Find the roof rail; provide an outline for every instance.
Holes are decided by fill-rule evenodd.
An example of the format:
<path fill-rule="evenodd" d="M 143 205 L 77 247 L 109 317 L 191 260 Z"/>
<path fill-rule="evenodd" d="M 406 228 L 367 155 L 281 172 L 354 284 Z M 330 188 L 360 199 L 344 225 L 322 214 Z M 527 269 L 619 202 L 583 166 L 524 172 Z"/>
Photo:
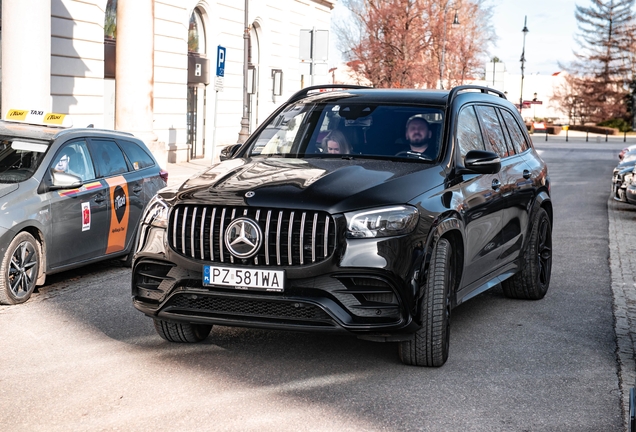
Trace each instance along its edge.
<path fill-rule="evenodd" d="M 507 99 L 504 93 L 498 90 L 492 88 L 475 85 L 462 85 L 453 87 L 450 91 L 448 98 L 449 105 L 453 100 L 460 92 L 474 90 L 479 90 L 481 93 L 488 94 L 492 93 L 504 99 Z"/>
<path fill-rule="evenodd" d="M 289 98 L 287 102 L 291 103 L 299 100 L 305 97 L 312 92 L 316 92 L 345 89 L 368 89 L 373 87 L 362 86 L 358 85 L 340 84 L 326 84 L 324 85 L 318 85 L 306 87 L 297 92 Z"/>

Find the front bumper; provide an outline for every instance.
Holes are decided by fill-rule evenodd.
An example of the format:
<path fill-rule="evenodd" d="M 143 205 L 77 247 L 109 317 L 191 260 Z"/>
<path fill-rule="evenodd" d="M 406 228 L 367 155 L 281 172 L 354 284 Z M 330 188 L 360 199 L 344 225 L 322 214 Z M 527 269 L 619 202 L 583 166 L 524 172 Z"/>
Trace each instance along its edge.
<path fill-rule="evenodd" d="M 144 236 L 136 254 L 132 278 L 133 306 L 148 316 L 170 321 L 183 321 L 193 323 L 305 331 L 349 332 L 359 335 L 393 335 L 394 340 L 402 340 L 419 328 L 413 317 L 419 295 L 419 270 L 423 257 L 422 242 L 417 242 L 417 248 L 410 237 L 365 241 L 364 247 L 349 247 L 349 253 L 337 254 L 322 263 L 293 267 L 278 267 L 286 273 L 284 292 L 247 291 L 240 289 L 203 285 L 203 266 L 211 263 L 182 256 L 169 248 L 165 239 L 165 232 L 162 228 L 146 227 Z M 409 251 L 408 258 L 404 256 L 378 259 L 378 251 Z M 352 264 L 362 262 L 372 263 L 373 267 L 361 267 Z"/>

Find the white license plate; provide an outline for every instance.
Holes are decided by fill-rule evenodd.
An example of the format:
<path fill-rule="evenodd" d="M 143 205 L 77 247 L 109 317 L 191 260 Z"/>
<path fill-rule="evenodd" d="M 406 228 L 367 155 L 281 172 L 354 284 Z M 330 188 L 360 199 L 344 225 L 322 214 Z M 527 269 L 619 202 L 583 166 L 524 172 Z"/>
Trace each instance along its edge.
<path fill-rule="evenodd" d="M 285 272 L 282 270 L 251 269 L 216 266 L 204 266 L 203 271 L 203 284 L 207 286 L 218 286 L 231 287 L 236 289 L 251 290 L 259 290 L 281 292 L 284 290 L 284 280 Z"/>

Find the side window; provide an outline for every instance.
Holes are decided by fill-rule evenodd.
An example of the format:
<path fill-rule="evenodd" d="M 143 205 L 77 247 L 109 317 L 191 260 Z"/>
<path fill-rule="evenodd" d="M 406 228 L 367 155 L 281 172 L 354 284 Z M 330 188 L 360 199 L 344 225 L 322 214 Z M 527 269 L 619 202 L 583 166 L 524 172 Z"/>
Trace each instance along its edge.
<path fill-rule="evenodd" d="M 457 132 L 456 142 L 461 154 L 462 162 L 469 150 L 485 150 L 483 139 L 477 118 L 473 107 L 470 106 L 462 109 L 458 117 L 457 124 Z"/>
<path fill-rule="evenodd" d="M 107 177 L 118 174 L 126 173 L 128 169 L 123 153 L 114 141 L 99 139 L 92 139 L 89 145 L 92 156 L 99 175 L 102 177 Z"/>
<path fill-rule="evenodd" d="M 486 149 L 497 153 L 501 158 L 509 156 L 509 153 L 506 144 L 504 133 L 497 115 L 495 108 L 491 106 L 477 106 L 476 109 L 479 116 L 484 127 L 484 133 L 486 140 Z"/>
<path fill-rule="evenodd" d="M 90 180 L 95 179 L 95 173 L 93 165 L 86 141 L 82 140 L 65 144 L 60 150 L 52 162 L 51 170 L 58 172 L 63 172 L 77 176 L 84 182 Z"/>
<path fill-rule="evenodd" d="M 511 140 L 514 147 L 517 153 L 523 152 L 529 148 L 526 140 L 525 135 L 519 125 L 512 113 L 504 109 L 501 109 L 500 112 L 507 128 L 510 134 Z"/>
<path fill-rule="evenodd" d="M 129 161 L 132 165 L 134 170 L 142 169 L 153 166 L 155 163 L 151 156 L 141 147 L 137 143 L 130 141 L 123 140 L 119 142 L 123 150 Z"/>

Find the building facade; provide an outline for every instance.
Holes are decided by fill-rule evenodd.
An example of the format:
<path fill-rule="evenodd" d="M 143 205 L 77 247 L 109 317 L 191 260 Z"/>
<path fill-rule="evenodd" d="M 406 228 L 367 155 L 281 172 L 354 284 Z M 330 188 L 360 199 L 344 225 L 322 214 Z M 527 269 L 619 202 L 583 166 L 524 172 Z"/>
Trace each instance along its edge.
<path fill-rule="evenodd" d="M 301 60 L 303 39 L 300 34 L 309 30 L 329 30 L 334 0 L 1 0 L 1 88 L 0 111 L 3 119 L 9 109 L 35 109 L 72 115 L 75 127 L 91 125 L 97 128 L 112 128 L 131 132 L 143 139 L 163 164 L 196 158 L 217 159 L 220 147 L 238 142 L 240 133 L 251 132 L 282 102 L 296 91 L 308 85 L 330 82 L 326 68 L 314 68 L 313 74 Z"/>

